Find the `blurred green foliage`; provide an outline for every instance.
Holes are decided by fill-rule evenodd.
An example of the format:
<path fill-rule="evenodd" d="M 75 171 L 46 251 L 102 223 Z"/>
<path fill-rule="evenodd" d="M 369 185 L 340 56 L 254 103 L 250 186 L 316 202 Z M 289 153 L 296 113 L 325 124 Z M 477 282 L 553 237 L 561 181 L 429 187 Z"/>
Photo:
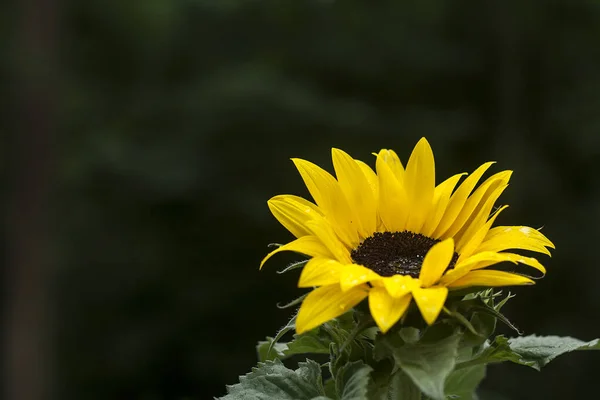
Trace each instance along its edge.
<path fill-rule="evenodd" d="M 558 247 L 553 258 L 545 260 L 549 273 L 536 287 L 520 290 L 505 312 L 526 333 L 571 335 L 585 340 L 600 336 L 600 299 L 596 228 L 600 222 L 600 188 L 597 177 L 600 152 L 600 3 L 593 1 L 411 1 L 152 0 L 133 2 L 88 0 L 56 3 L 60 18 L 57 169 L 54 189 L 56 217 L 52 238 L 56 256 L 55 312 L 56 399 L 206 399 L 224 394 L 224 385 L 233 383 L 256 363 L 255 344 L 287 322 L 289 311 L 274 307 L 300 294 L 294 274 L 278 275 L 274 271 L 299 257 L 278 255 L 259 273 L 258 264 L 271 242 L 286 242 L 291 237 L 269 214 L 265 200 L 280 192 L 308 195 L 288 158 L 303 157 L 331 169 L 329 148 L 341 147 L 357 158 L 373 161 L 371 153 L 383 147 L 395 149 L 404 160 L 420 136 L 427 136 L 435 151 L 439 177 L 473 169 L 483 161 L 498 160 L 497 169 L 514 169 L 513 183 L 501 200 L 510 206 L 498 223 L 541 226 Z M 492 366 L 483 388 L 514 399 L 583 397 L 597 386 L 592 373 L 596 354 L 578 354 L 558 360 L 540 374 L 514 366 Z M 8 87 L 16 68 L 9 57 L 0 62 L 3 86 Z M 4 13 L 0 30 L 8 34 L 11 21 Z M 10 39 L 4 35 L 0 44 L 12 51 Z M 9 103 L 3 115 L 10 118 Z"/>

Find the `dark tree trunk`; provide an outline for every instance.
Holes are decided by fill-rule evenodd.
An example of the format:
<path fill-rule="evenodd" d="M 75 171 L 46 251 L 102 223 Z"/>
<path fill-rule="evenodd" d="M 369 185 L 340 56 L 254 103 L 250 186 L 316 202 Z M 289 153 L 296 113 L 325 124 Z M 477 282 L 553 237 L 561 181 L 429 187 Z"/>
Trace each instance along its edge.
<path fill-rule="evenodd" d="M 57 0 L 23 0 L 20 4 L 15 26 L 12 88 L 15 95 L 11 142 L 8 149 L 8 186 L 6 226 L 7 250 L 7 260 L 5 273 L 4 352 L 4 400 L 40 400 L 48 397 L 52 359 L 49 346 L 51 313 L 49 290 L 51 279 L 51 259 L 49 249 L 49 228 L 51 180 L 53 167 L 54 134 L 57 97 L 57 63 L 56 56 L 57 34 Z"/>

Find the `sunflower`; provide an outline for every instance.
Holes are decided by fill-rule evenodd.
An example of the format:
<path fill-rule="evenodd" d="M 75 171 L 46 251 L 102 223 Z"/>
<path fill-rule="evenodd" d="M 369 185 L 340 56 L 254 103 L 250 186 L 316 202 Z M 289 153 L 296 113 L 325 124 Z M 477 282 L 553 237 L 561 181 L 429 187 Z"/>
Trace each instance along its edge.
<path fill-rule="evenodd" d="M 554 245 L 538 230 L 525 226 L 492 226 L 497 217 L 507 206 L 494 209 L 495 202 L 508 185 L 512 171 L 502 171 L 491 176 L 478 186 L 478 182 L 494 162 L 486 162 L 457 184 L 466 173 L 454 175 L 436 186 L 434 156 L 428 141 L 423 137 L 415 146 L 405 168 L 394 151 L 385 149 L 376 154 L 376 170 L 338 149 L 331 149 L 336 178 L 316 165 L 301 159 L 292 159 L 315 203 L 293 195 L 278 195 L 268 201 L 269 208 L 278 221 L 297 238 L 279 247 L 264 258 L 259 268 L 275 254 L 284 251 L 293 251 L 310 257 L 300 275 L 298 286 L 302 288 L 315 288 L 304 298 L 296 319 L 296 331 L 300 333 L 310 330 L 348 311 L 367 297 L 371 315 L 382 332 L 387 332 L 406 312 L 413 299 L 427 324 L 434 324 L 444 306 L 449 291 L 469 287 L 493 287 L 534 284 L 533 280 L 521 274 L 488 268 L 506 261 L 531 267 L 545 274 L 546 270 L 537 259 L 506 251 L 511 248 L 549 254 Z"/>

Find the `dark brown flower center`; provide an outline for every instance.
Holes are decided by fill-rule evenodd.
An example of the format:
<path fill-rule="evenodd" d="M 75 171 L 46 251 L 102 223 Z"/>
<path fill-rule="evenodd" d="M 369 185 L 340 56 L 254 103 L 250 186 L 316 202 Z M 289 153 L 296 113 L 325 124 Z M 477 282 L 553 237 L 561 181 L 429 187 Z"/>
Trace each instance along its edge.
<path fill-rule="evenodd" d="M 354 262 L 372 270 L 382 276 L 387 277 L 395 275 L 408 275 L 416 278 L 419 276 L 424 258 L 428 251 L 440 240 L 407 231 L 400 232 L 378 232 L 367 238 L 355 249 L 351 253 L 351 257 Z M 458 254 L 455 253 L 448 268 L 453 268 L 458 258 Z"/>

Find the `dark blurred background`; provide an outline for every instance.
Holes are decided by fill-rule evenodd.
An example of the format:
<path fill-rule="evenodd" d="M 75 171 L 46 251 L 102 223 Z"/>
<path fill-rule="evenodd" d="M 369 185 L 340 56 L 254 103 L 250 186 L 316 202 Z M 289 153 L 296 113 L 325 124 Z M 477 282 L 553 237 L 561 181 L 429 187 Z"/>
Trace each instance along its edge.
<path fill-rule="evenodd" d="M 25 0 L 0 5 L 0 155 L 1 203 L 4 207 L 3 288 L 4 398 L 13 400 L 70 399 L 211 399 L 256 364 L 255 343 L 276 331 L 290 317 L 290 310 L 278 310 L 275 305 L 298 296 L 297 274 L 278 276 L 275 271 L 298 256 L 278 255 L 259 273 L 258 264 L 272 242 L 285 242 L 291 237 L 268 212 L 266 200 L 277 193 L 308 194 L 288 158 L 303 157 L 330 168 L 330 149 L 333 145 L 373 164 L 371 153 L 383 147 L 396 149 L 404 161 L 420 136 L 428 137 L 436 155 L 438 178 L 473 169 L 485 160 L 499 161 L 494 170 L 513 169 L 516 173 L 501 203 L 511 205 L 498 222 L 539 227 L 558 245 L 553 257 L 543 260 L 550 272 L 536 287 L 519 290 L 506 312 L 525 333 L 572 335 L 587 340 L 600 336 L 600 276 L 597 227 L 600 223 L 600 45 L 600 1 L 457 0 L 453 1 L 197 0 L 98 1 Z M 596 391 L 599 354 L 580 352 L 556 360 L 540 373 L 515 365 L 493 366 L 482 387 L 487 394 L 502 393 L 508 399 L 585 398 Z"/>

